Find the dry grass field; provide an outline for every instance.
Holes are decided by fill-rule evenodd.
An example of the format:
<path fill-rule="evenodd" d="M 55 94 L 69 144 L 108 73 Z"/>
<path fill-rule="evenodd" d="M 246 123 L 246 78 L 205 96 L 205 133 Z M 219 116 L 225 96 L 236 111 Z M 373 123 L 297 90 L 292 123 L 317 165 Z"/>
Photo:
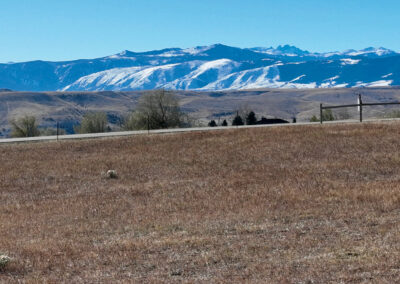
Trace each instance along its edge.
<path fill-rule="evenodd" d="M 0 146 L 0 251 L 14 258 L 12 263 L 0 273 L 0 282 L 56 283 L 165 282 L 193 282 L 316 283 L 359 282 L 392 283 L 400 281 L 400 123 L 394 123 L 260 128 L 94 140 L 7 145 Z M 119 179 L 107 179 L 104 173 L 109 169 L 117 170 Z"/>

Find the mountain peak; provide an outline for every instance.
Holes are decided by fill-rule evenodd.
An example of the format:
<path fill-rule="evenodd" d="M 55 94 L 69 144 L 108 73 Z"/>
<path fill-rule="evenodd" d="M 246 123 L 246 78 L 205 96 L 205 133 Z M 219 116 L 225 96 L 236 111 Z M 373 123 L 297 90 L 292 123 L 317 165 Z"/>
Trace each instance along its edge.
<path fill-rule="evenodd" d="M 136 55 L 136 53 L 128 50 L 125 50 L 121 51 L 121 52 L 111 56 L 112 57 L 131 57 Z"/>
<path fill-rule="evenodd" d="M 396 54 L 396 52 L 392 50 L 385 48 L 381 47 L 377 48 L 373 47 L 368 47 L 357 51 L 355 50 L 353 50 L 345 51 L 346 54 L 352 56 L 363 56 L 376 57 L 387 56 Z"/>
<path fill-rule="evenodd" d="M 159 88 L 182 89 L 210 89 L 214 90 L 271 87 L 294 87 L 298 88 L 313 87 L 322 87 L 383 86 L 400 84 L 400 75 L 396 68 L 400 60 L 400 54 L 385 48 L 368 47 L 361 50 L 348 50 L 340 52 L 322 53 L 310 52 L 289 44 L 272 47 L 239 48 L 218 43 L 212 45 L 187 48 L 168 48 L 143 52 L 134 52 L 126 50 L 111 56 L 94 59 L 59 62 L 50 62 L 42 61 L 17 63 L 12 65 L 12 73 L 9 65 L 0 64 L 0 88 L 37 91 L 50 90 L 131 90 Z M 15 76 L 22 79 L 16 82 Z"/>
<path fill-rule="evenodd" d="M 281 51 L 283 53 L 287 54 L 302 55 L 309 54 L 309 52 L 296 47 L 297 46 L 294 46 L 286 44 L 287 45 L 280 45 L 275 49 Z"/>
<path fill-rule="evenodd" d="M 269 47 L 270 48 L 260 47 L 250 48 L 250 50 L 255 51 L 260 53 L 264 53 L 272 55 L 293 56 L 302 56 L 310 54 L 310 52 L 301 49 L 295 46 L 287 44 L 283 45 L 279 45 L 277 48 Z"/>

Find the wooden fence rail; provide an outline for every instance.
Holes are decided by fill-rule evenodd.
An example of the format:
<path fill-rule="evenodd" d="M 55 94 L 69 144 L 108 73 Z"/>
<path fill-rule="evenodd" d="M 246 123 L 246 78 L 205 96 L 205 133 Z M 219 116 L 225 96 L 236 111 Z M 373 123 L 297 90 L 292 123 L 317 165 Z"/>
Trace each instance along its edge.
<path fill-rule="evenodd" d="M 320 105 L 320 122 L 322 125 L 323 121 L 323 110 L 328 109 L 344 108 L 351 107 L 358 107 L 359 109 L 359 118 L 361 123 L 363 119 L 362 112 L 363 114 L 363 107 L 366 106 L 388 105 L 400 105 L 400 102 L 395 102 L 375 103 L 363 103 L 362 100 L 361 95 L 359 95 L 359 102 L 358 104 L 338 105 L 333 105 L 323 106 L 322 102 Z"/>

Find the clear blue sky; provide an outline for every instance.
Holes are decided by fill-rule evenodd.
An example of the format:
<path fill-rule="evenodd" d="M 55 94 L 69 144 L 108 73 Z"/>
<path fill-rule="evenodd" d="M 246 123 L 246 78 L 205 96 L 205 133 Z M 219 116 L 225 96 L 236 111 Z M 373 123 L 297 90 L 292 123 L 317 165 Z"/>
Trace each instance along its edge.
<path fill-rule="evenodd" d="M 218 43 L 241 47 L 268 46 L 276 46 L 280 44 L 292 44 L 311 51 L 329 51 L 353 48 L 358 49 L 370 46 L 383 46 L 400 52 L 400 1 L 391 0 L 211 0 L 0 0 L 0 62 L 36 60 L 61 60 L 99 57 L 114 54 L 126 49 L 134 51 L 141 51 L 174 47 L 188 47 Z"/>

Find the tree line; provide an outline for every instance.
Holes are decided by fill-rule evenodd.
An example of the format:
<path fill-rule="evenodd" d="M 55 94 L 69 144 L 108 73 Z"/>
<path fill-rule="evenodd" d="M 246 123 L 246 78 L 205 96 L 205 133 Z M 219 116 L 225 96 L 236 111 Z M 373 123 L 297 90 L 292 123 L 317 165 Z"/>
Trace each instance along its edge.
<path fill-rule="evenodd" d="M 121 126 L 122 130 L 146 130 L 183 127 L 190 127 L 195 122 L 188 115 L 181 111 L 178 99 L 172 91 L 162 90 L 155 90 L 147 93 L 141 97 L 135 110 L 122 120 Z M 52 128 L 40 129 L 35 116 L 24 116 L 24 117 L 10 121 L 11 127 L 11 137 L 30 137 L 44 135 L 56 135 L 58 130 L 60 134 L 65 134 L 65 130 Z M 98 133 L 111 131 L 106 112 L 89 112 L 84 114 L 80 124 L 74 127 L 74 132 L 79 134 L 88 133 Z"/>
<path fill-rule="evenodd" d="M 172 91 L 164 90 L 156 90 L 148 92 L 140 97 L 136 109 L 121 120 L 120 126 L 122 130 L 130 131 L 131 130 L 147 130 L 173 128 L 191 127 L 197 124 L 197 121 L 192 118 L 181 110 L 177 96 Z M 24 117 L 10 121 L 12 130 L 11 137 L 26 137 L 65 134 L 65 130 L 53 128 L 39 128 L 36 118 L 33 116 L 24 116 Z M 79 124 L 73 127 L 74 132 L 79 134 L 88 133 L 98 133 L 111 131 L 107 114 L 104 112 L 86 112 Z M 288 121 L 280 119 L 269 119 L 262 117 L 258 120 L 254 111 L 241 109 L 237 111 L 230 124 L 234 126 L 279 123 L 288 123 Z M 207 126 L 217 126 L 216 120 L 211 120 Z M 220 126 L 228 126 L 228 122 L 225 118 Z"/>
<path fill-rule="evenodd" d="M 282 119 L 276 118 L 269 119 L 262 116 L 260 120 L 258 120 L 256 115 L 254 111 L 251 110 L 246 112 L 242 110 L 242 115 L 239 114 L 239 111 L 237 111 L 235 116 L 233 117 L 231 125 L 234 126 L 248 125 L 267 124 L 288 123 L 290 123 L 287 121 Z M 218 125 L 215 120 L 211 120 L 208 124 L 209 127 L 214 127 L 218 126 Z M 228 126 L 228 122 L 224 119 L 220 126 Z M 292 121 L 294 123 L 296 123 L 296 118 L 294 117 Z M 244 118 L 241 117 L 244 116 Z"/>

